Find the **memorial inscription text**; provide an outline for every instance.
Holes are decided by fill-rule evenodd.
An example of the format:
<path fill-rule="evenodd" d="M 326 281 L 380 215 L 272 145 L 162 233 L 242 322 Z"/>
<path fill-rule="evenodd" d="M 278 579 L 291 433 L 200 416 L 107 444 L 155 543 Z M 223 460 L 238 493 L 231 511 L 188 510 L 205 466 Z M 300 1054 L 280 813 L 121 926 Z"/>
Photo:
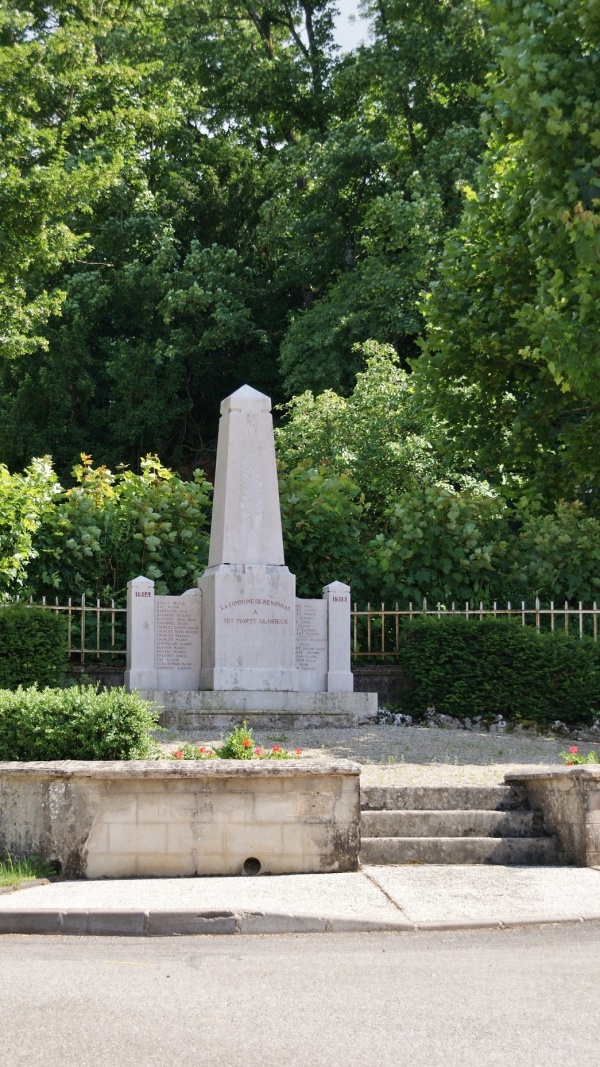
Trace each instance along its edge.
<path fill-rule="evenodd" d="M 158 670 L 188 670 L 193 669 L 198 653 L 200 642 L 200 628 L 199 605 L 196 597 L 161 596 L 155 599 L 156 611 L 156 666 Z"/>

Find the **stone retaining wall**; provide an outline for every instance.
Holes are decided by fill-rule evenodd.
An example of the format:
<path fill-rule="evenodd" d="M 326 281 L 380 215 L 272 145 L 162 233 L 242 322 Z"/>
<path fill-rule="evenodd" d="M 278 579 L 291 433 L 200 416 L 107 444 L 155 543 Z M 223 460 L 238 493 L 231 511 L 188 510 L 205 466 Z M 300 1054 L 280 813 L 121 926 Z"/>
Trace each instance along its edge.
<path fill-rule="evenodd" d="M 360 841 L 359 767 L 350 761 L 302 760 L 284 761 L 173 761 L 0 763 L 0 849 L 15 856 L 35 854 L 58 862 L 64 876 L 85 878 L 329 872 L 357 870 Z"/>
<path fill-rule="evenodd" d="M 600 767 L 588 766 L 575 766 L 539 771 L 513 773 L 505 776 L 507 782 L 520 782 L 526 787 L 528 799 L 531 808 L 542 812 L 545 830 L 556 835 L 563 862 L 589 867 L 600 866 Z"/>

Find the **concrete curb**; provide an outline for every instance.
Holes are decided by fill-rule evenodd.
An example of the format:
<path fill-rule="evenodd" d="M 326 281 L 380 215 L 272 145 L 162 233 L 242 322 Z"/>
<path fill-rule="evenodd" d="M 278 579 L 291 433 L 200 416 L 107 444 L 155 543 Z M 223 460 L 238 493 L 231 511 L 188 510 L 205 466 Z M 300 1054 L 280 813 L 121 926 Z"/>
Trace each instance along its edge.
<path fill-rule="evenodd" d="M 426 932 L 466 930 L 505 929 L 534 925 L 565 924 L 600 921 L 600 913 L 581 916 L 534 916 L 518 919 L 470 921 L 460 920 L 414 923 L 403 921 L 392 922 L 377 920 L 333 918 L 309 915 L 222 911 L 158 911 L 88 909 L 90 910 L 24 909 L 17 911 L 0 911 L 0 935 L 32 934 L 40 935 L 109 936 L 160 936 L 307 933 L 390 932 Z"/>
<path fill-rule="evenodd" d="M 19 883 L 12 885 L 0 887 L 0 895 L 8 894 L 20 890 L 34 888 L 41 885 L 45 885 L 50 883 L 51 879 L 47 878 L 40 878 L 36 879 L 26 879 Z"/>

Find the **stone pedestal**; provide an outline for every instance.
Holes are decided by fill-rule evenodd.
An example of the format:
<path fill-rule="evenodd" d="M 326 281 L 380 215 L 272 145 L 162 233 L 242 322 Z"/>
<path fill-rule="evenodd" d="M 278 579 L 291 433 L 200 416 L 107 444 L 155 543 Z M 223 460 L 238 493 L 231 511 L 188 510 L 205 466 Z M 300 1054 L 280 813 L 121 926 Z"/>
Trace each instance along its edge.
<path fill-rule="evenodd" d="M 198 583 L 202 594 L 203 615 L 200 690 L 237 690 L 294 691 L 298 689 L 298 675 L 295 662 L 295 578 L 285 566 L 220 564 L 207 570 Z"/>

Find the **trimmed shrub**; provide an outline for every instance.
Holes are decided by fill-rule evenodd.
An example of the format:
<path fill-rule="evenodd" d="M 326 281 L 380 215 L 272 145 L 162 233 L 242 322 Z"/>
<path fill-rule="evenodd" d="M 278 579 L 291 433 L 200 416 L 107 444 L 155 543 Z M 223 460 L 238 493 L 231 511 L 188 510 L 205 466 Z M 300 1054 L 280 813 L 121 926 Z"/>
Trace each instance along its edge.
<path fill-rule="evenodd" d="M 66 667 L 67 655 L 66 619 L 49 610 L 17 604 L 0 606 L 0 690 L 33 685 L 50 686 L 58 684 Z"/>
<path fill-rule="evenodd" d="M 430 704 L 439 712 L 457 717 L 481 716 L 488 721 L 499 714 L 513 723 L 528 722 L 545 726 L 558 719 L 568 724 L 586 724 L 600 714 L 600 646 L 587 638 L 581 639 L 560 633 L 537 634 L 532 628 L 522 627 L 518 621 L 487 618 L 478 621 L 452 616 L 440 619 L 420 619 L 405 625 L 402 636 L 400 662 L 409 687 L 401 701 L 403 709 L 419 718 Z"/>
<path fill-rule="evenodd" d="M 95 686 L 75 686 L 64 689 L 19 688 L 15 691 L 0 690 L 0 761 L 88 760 L 116 760 L 153 758 L 157 747 L 148 732 L 157 726 L 158 713 L 149 702 L 141 700 L 138 695 L 119 688 L 99 692 Z"/>

